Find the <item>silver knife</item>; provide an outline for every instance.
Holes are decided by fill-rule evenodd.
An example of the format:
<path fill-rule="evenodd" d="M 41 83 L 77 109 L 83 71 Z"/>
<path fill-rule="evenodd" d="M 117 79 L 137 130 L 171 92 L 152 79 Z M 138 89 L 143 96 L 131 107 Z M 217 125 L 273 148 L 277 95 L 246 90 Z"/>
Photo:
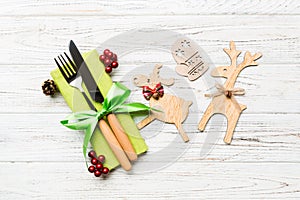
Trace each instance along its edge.
<path fill-rule="evenodd" d="M 101 103 L 104 101 L 104 98 L 99 89 L 96 83 L 83 58 L 75 44 L 72 40 L 70 41 L 69 50 L 70 52 L 74 62 L 76 65 L 78 69 L 78 72 L 81 76 L 83 81 L 93 100 L 94 100 Z"/>

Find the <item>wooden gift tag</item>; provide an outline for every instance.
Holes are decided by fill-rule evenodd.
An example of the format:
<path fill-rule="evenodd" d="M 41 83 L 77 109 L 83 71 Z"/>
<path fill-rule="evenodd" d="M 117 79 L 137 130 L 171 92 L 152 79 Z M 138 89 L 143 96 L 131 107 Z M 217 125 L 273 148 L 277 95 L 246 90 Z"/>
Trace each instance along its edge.
<path fill-rule="evenodd" d="M 246 51 L 243 61 L 239 64 L 237 64 L 237 59 L 241 52 L 241 51 L 236 50 L 235 44 L 232 40 L 230 43 L 230 49 L 224 49 L 225 52 L 229 57 L 231 61 L 231 66 L 222 66 L 218 67 L 212 71 L 211 75 L 215 77 L 222 77 L 227 78 L 226 82 L 222 85 L 218 84 L 216 86 L 218 90 L 216 93 L 205 96 L 212 97 L 212 100 L 205 112 L 198 126 L 199 130 L 203 131 L 207 123 L 211 116 L 217 113 L 220 113 L 226 116 L 227 120 L 227 132 L 224 138 L 224 142 L 227 144 L 230 144 L 232 140 L 234 130 L 241 113 L 247 108 L 246 105 L 239 104 L 235 98 L 235 95 L 244 95 L 244 90 L 240 88 L 234 88 L 235 83 L 238 76 L 243 69 L 249 66 L 256 66 L 258 65 L 255 61 L 263 55 L 260 53 L 256 53 L 252 56 L 250 52 Z"/>
<path fill-rule="evenodd" d="M 208 70 L 208 65 L 204 60 L 200 54 L 199 52 L 199 48 L 197 44 L 191 40 L 186 38 L 181 38 L 174 43 L 171 49 L 173 57 L 177 63 L 176 70 L 177 73 L 183 76 L 187 76 L 190 81 L 196 80 L 198 78 Z"/>
<path fill-rule="evenodd" d="M 154 92 L 150 97 L 149 102 L 151 107 L 155 108 L 163 112 L 151 111 L 148 117 L 143 120 L 136 125 L 140 129 L 152 122 L 153 120 L 157 119 L 164 122 L 169 123 L 175 124 L 182 138 L 186 142 L 190 140 L 183 129 L 182 124 L 185 120 L 187 116 L 189 111 L 189 107 L 190 107 L 192 103 L 191 101 L 187 101 L 183 99 L 173 95 L 167 94 L 162 94 L 159 98 L 156 93 Z M 154 69 L 152 74 L 149 76 L 142 75 L 138 75 L 133 77 L 133 81 L 136 86 L 143 87 L 148 86 L 152 90 L 156 91 L 157 84 L 168 85 L 174 85 L 174 78 L 168 79 L 164 79 L 159 76 L 159 70 L 162 66 L 161 64 L 157 64 Z"/>

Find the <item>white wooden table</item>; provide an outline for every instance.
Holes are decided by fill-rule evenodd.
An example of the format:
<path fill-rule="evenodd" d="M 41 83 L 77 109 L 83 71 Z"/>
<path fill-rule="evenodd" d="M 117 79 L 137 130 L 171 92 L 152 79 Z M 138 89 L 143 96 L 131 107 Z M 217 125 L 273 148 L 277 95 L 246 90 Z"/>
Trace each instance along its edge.
<path fill-rule="evenodd" d="M 296 0 L 207 1 L 187 0 L 151 1 L 127 1 L 39 0 L 3 0 L 0 4 L 0 97 L 0 199 L 90 199 L 94 198 L 123 199 L 188 199 L 300 199 L 300 194 L 300 70 L 300 2 Z M 227 64 L 228 60 L 221 48 L 227 47 L 230 40 L 235 40 L 239 50 L 261 51 L 263 55 L 259 66 L 245 69 L 239 77 L 237 85 L 246 89 L 247 94 L 238 100 L 249 107 L 241 116 L 231 146 L 225 145 L 222 140 L 226 127 L 222 127 L 221 133 L 215 133 L 213 128 L 221 124 L 209 123 L 210 129 L 202 133 L 197 131 L 197 124 L 188 124 L 190 134 L 195 136 L 185 153 L 176 161 L 155 172 L 132 174 L 126 174 L 120 169 L 115 170 L 106 180 L 95 178 L 86 171 L 82 156 L 82 134 L 69 130 L 59 124 L 60 120 L 70 112 L 61 95 L 54 98 L 44 97 L 40 88 L 42 81 L 50 77 L 49 73 L 54 67 L 53 59 L 57 54 L 67 50 L 68 41 L 73 38 L 83 51 L 91 50 L 109 38 L 135 28 L 162 28 L 178 32 L 187 36 L 199 43 L 217 66 Z M 201 157 L 200 152 L 208 134 L 217 134 L 219 138 L 207 156 Z M 151 57 L 146 54 L 132 61 L 128 60 L 127 66 L 152 62 Z M 167 140 L 157 140 L 153 142 L 149 139 L 149 153 L 164 146 Z M 191 116 L 201 117 L 208 101 L 199 103 L 199 109 L 191 110 Z M 163 134 L 165 138 L 172 137 L 177 133 L 171 124 Z M 115 76 L 120 79 L 124 73 L 128 72 L 128 67 L 120 67 Z M 147 154 L 137 162 L 147 162 Z M 191 88 L 197 92 L 197 84 L 191 84 Z"/>

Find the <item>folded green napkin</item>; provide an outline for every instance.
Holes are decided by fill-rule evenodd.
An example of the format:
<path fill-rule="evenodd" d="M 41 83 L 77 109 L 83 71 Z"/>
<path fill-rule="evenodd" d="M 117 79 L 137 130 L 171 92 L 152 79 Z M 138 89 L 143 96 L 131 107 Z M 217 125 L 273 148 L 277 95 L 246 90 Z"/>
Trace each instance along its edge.
<path fill-rule="evenodd" d="M 89 109 L 89 107 L 80 91 L 74 88 L 68 84 L 60 72 L 58 68 L 51 72 L 51 75 L 56 84 L 65 100 L 68 105 L 73 112 L 83 111 Z M 82 54 L 87 65 L 101 92 L 105 98 L 109 90 L 112 85 L 112 81 L 109 75 L 105 71 L 104 65 L 99 61 L 99 53 L 95 50 Z M 146 152 L 148 148 L 144 140 L 140 134 L 137 128 L 135 123 L 129 114 L 116 114 L 117 117 L 124 130 L 127 134 L 131 143 L 133 146 L 136 153 L 139 154 Z M 107 158 L 104 165 L 110 169 L 112 169 L 120 165 L 109 146 L 103 135 L 98 127 L 97 127 L 94 132 L 90 142 L 97 155 L 103 155 Z M 88 92 L 86 92 L 87 95 L 97 109 L 99 111 L 102 107 L 101 103 L 93 102 Z M 86 89 L 85 87 L 82 88 Z"/>

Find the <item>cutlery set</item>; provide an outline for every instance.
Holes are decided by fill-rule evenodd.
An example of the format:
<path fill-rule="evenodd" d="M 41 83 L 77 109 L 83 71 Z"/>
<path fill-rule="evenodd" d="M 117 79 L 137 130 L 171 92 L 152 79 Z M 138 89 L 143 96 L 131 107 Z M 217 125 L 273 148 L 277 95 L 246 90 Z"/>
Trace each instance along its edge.
<path fill-rule="evenodd" d="M 103 103 L 104 97 L 100 90 L 89 69 L 87 65 L 75 44 L 71 39 L 69 49 L 73 61 L 64 51 L 65 59 L 63 55 L 58 56 L 58 59 L 54 58 L 55 61 L 62 75 L 68 84 L 72 87 L 79 90 L 84 97 L 86 102 L 88 103 L 90 109 L 96 111 L 93 101 L 100 103 Z M 130 161 L 133 161 L 137 159 L 137 155 L 129 139 L 122 126 L 115 115 L 111 113 L 112 114 L 107 115 L 106 120 L 102 118 L 99 122 L 99 127 L 104 137 L 109 145 L 115 156 L 123 168 L 128 171 L 132 168 Z"/>

